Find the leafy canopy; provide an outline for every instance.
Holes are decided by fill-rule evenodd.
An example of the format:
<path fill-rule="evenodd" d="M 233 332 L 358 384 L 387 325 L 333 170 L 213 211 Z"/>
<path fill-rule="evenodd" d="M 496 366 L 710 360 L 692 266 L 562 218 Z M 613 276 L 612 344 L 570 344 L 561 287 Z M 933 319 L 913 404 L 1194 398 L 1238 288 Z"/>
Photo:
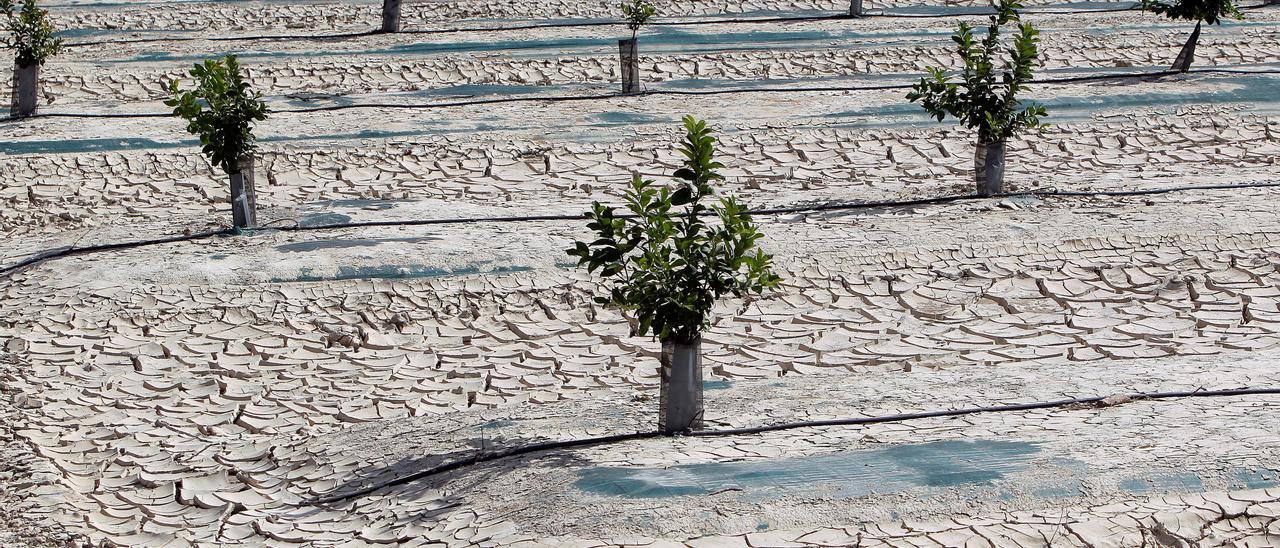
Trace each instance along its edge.
<path fill-rule="evenodd" d="M 653 181 L 634 177 L 624 199 L 634 218 L 617 216 L 615 209 L 595 202 L 586 216 L 591 222 L 587 225 L 599 238 L 590 243 L 578 241 L 568 252 L 591 272 L 598 271 L 613 282 L 608 297 L 596 297 L 596 303 L 634 312 L 638 323 L 637 336 L 652 333 L 662 341 L 693 342 L 710 323 L 710 312 L 716 301 L 724 295 L 742 296 L 778 286 L 782 279 L 771 271 L 772 257 L 755 246 L 762 236 L 745 207 L 732 197 L 721 197 L 717 205 L 705 206 L 702 200 L 717 197 L 711 183 L 724 178 L 714 171 L 724 166 L 713 159 L 716 140 L 706 123 L 687 115 L 683 120 L 687 133 L 679 149 L 685 158 L 683 167 L 673 174 L 681 182 L 674 187 L 655 187 Z M 719 218 L 719 224 L 711 225 L 704 220 L 711 211 Z"/>
<path fill-rule="evenodd" d="M 223 60 L 208 60 L 194 66 L 189 74 L 196 79 L 198 85 L 194 90 L 180 91 L 178 80 L 170 81 L 171 98 L 165 101 L 166 105 L 174 108 L 173 114 L 188 121 L 187 132 L 199 136 L 203 151 L 213 164 L 220 167 L 228 174 L 238 173 L 238 159 L 253 152 L 256 147 L 256 140 L 252 132 L 253 122 L 265 120 L 268 112 L 260 92 L 250 91 L 235 55 L 229 55 Z"/>
<path fill-rule="evenodd" d="M 1142 8 L 1166 16 L 1171 19 L 1179 19 L 1195 21 L 1202 21 L 1212 24 L 1220 24 L 1223 18 L 1238 20 L 1244 19 L 1243 15 L 1231 0 L 1177 0 L 1173 3 L 1167 3 L 1160 0 L 1142 0 Z"/>
<path fill-rule="evenodd" d="M 619 5 L 628 28 L 633 32 L 632 39 L 635 39 L 637 33 L 640 28 L 649 23 L 656 13 L 656 8 L 646 0 L 625 0 Z"/>
<path fill-rule="evenodd" d="M 915 85 L 907 97 L 911 102 L 919 101 L 927 112 L 942 122 L 949 115 L 956 118 L 965 126 L 977 130 L 982 142 L 1000 141 L 1017 136 L 1023 130 L 1045 128 L 1040 118 L 1049 116 L 1042 105 L 1032 102 L 1024 105 L 1017 96 L 1028 89 L 1027 83 L 1033 79 L 1038 56 L 1039 31 L 1028 23 L 1021 23 L 1017 10 L 1023 6 L 1016 0 L 997 0 L 995 14 L 991 16 L 986 38 L 975 42 L 972 26 L 961 22 L 952 38 L 964 63 L 959 82 L 952 82 L 942 68 L 931 68 L 928 75 Z M 997 69 L 997 57 L 1001 49 L 1001 27 L 1011 22 L 1019 22 L 1018 31 L 1007 51 L 1009 58 L 1001 61 Z"/>
<path fill-rule="evenodd" d="M 62 48 L 62 39 L 54 36 L 54 31 L 48 19 L 48 12 L 37 7 L 35 0 L 24 0 L 20 9 L 16 9 L 14 0 L 0 0 L 0 10 L 5 16 L 4 33 L 0 38 L 0 44 L 16 50 L 16 64 L 21 67 L 28 67 L 33 64 L 43 65 L 47 59 L 57 54 Z"/>

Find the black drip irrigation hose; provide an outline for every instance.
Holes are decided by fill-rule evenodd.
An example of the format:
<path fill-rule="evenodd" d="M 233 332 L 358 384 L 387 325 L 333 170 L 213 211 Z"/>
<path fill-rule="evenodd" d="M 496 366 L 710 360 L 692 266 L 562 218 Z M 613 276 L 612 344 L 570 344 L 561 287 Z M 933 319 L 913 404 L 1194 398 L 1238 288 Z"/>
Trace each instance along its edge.
<path fill-rule="evenodd" d="M 904 200 L 845 202 L 749 210 L 750 215 L 769 215 L 886 208 L 915 207 L 984 199 L 1020 197 L 1131 197 L 1206 190 L 1227 190 L 1280 187 L 1280 181 L 1254 183 L 1190 185 L 1155 189 L 1104 191 L 1068 191 L 1056 190 L 1010 193 L 987 197 L 976 194 L 969 194 Z M 318 225 L 301 225 L 274 227 L 262 226 L 246 229 L 250 231 L 269 231 L 296 232 L 378 227 L 449 225 L 487 223 L 510 223 L 556 221 L 585 221 L 585 215 L 549 215 L 410 220 L 365 221 Z M 239 229 L 223 229 L 207 232 L 154 239 L 79 247 L 71 247 L 36 255 L 11 266 L 0 268 L 0 276 L 5 276 L 29 266 L 67 256 L 196 240 L 239 233 Z M 618 214 L 617 218 L 636 218 L 635 214 Z"/>
<path fill-rule="evenodd" d="M 846 14 L 784 17 L 731 18 L 716 18 L 652 22 L 651 26 L 681 27 L 710 25 L 790 23 L 844 20 L 867 18 L 936 19 L 989 16 L 995 13 L 990 11 L 924 14 L 896 13 L 889 11 L 873 11 L 857 16 Z M 351 39 L 386 34 L 380 30 L 315 35 L 305 34 L 290 34 L 202 37 L 182 36 L 74 42 L 65 44 L 65 48 L 94 47 L 98 46 L 166 42 L 208 41 L 215 42 L 300 40 L 329 41 Z M 535 23 L 505 26 L 422 29 L 405 29 L 393 34 L 412 34 L 433 35 L 493 32 L 511 32 L 531 30 L 625 26 L 625 21 L 579 21 L 559 23 Z M 1141 11 L 1141 4 L 1135 4 L 1129 7 L 1086 9 L 1071 9 L 1035 8 L 1019 11 L 1024 15 L 1080 15 L 1136 11 Z M 1260 9 L 1267 6 L 1262 4 L 1239 9 Z"/>
<path fill-rule="evenodd" d="M 318 225 L 300 225 L 273 227 L 260 227 L 255 230 L 268 230 L 291 232 L 397 226 L 423 226 L 486 223 L 511 223 L 557 221 L 577 221 L 587 219 L 583 214 L 553 214 L 549 215 L 494 217 L 483 217 L 447 219 L 365 221 Z M 840 210 L 850 210 L 926 206 L 962 201 L 984 199 L 982 195 L 975 194 L 960 195 L 901 200 L 862 202 L 842 202 L 823 204 L 749 210 L 749 215 L 769 215 Z M 634 213 L 615 214 L 614 218 L 631 219 L 639 218 Z M 1015 197 L 1023 194 L 1008 194 L 997 197 Z M 1234 188 L 1246 185 L 1225 185 Z M 1280 182 L 1271 185 L 1280 187 Z M 708 216 L 715 214 L 707 211 Z"/>
<path fill-rule="evenodd" d="M 1044 198 L 1049 197 L 1121 197 L 1144 196 L 1203 190 L 1227 190 L 1280 187 L 1280 181 L 1252 183 L 1191 185 L 1153 189 L 1102 191 L 1070 191 L 1056 190 L 1007 193 L 989 197 L 978 194 L 969 194 L 901 200 L 842 202 L 785 207 L 753 209 L 746 212 L 751 215 L 772 215 L 831 211 L 915 207 L 985 199 L 1028 197 Z M 365 221 L 317 225 L 300 225 L 273 227 L 259 227 L 254 230 L 272 230 L 286 232 L 295 232 L 380 227 L 445 225 L 487 223 L 510 223 L 585 220 L 585 215 L 554 214 L 533 216 L 483 217 L 447 219 Z M 635 219 L 637 214 L 616 214 L 614 218 Z"/>
<path fill-rule="evenodd" d="M 137 241 L 102 244 L 80 247 L 72 246 L 37 254 L 16 264 L 0 268 L 0 276 L 6 276 L 16 271 L 38 263 L 75 255 L 97 253 L 115 250 L 127 249 L 172 243 L 191 241 L 225 235 L 231 235 L 236 233 L 236 229 L 220 229 L 220 230 Z"/>
<path fill-rule="evenodd" d="M 361 109 L 424 110 L 500 104 L 579 102 L 652 96 L 709 96 L 734 94 L 883 91 L 909 89 L 915 84 L 888 84 L 872 86 L 823 86 L 740 88 L 716 90 L 650 90 L 635 94 L 607 93 L 603 94 L 513 97 L 428 103 L 365 103 L 291 109 L 270 110 L 270 114 L 301 114 Z M 1096 81 L 1135 79 L 1155 79 L 1186 74 L 1280 75 L 1280 69 L 1262 69 L 1252 70 L 1217 68 L 1195 68 L 1184 72 L 1172 70 L 1112 73 L 1033 80 L 1027 85 L 1050 85 Z M 113 119 L 154 118 L 173 117 L 171 113 L 53 113 L 36 113 L 29 117 L 0 119 L 0 123 L 12 123 L 41 118 Z M 1270 63 L 1259 63 L 1265 66 Z"/>
<path fill-rule="evenodd" d="M 1110 402 L 1154 401 L 1187 398 L 1228 397 L 1252 395 L 1280 395 L 1280 387 L 1272 388 L 1248 388 L 1162 392 L 1145 392 L 1123 395 L 1117 400 L 1116 396 L 1096 396 L 1026 403 L 897 414 L 882 416 L 791 422 L 755 427 L 708 430 L 692 430 L 677 434 L 689 437 L 714 437 L 741 436 L 805 428 L 844 426 L 858 426 L 980 414 L 1061 408 L 1065 407 L 1106 405 Z M 458 460 L 347 493 L 313 499 L 307 504 L 331 504 L 365 496 L 385 488 L 406 484 L 483 463 L 548 451 L 606 445 L 655 438 L 668 435 L 654 431 L 541 443 L 492 452 L 483 452 L 467 458 Z"/>

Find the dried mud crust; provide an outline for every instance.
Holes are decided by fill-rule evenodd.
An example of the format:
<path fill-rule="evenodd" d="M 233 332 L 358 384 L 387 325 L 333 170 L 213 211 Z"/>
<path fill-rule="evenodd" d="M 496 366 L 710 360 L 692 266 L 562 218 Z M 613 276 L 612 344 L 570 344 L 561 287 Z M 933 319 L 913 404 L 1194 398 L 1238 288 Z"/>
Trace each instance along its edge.
<path fill-rule="evenodd" d="M 23 429 L 30 428 L 29 416 L 40 414 L 41 401 L 38 392 L 30 389 L 22 377 L 24 370 L 30 365 L 17 355 L 6 351 L 0 346 L 0 545 L 9 548 L 36 548 L 52 546 L 79 546 L 84 538 L 70 532 L 51 518 L 51 514 L 58 511 L 65 498 L 61 473 L 39 454 L 21 433 Z M 0 337 L 0 341 L 10 341 L 9 337 Z"/>
<path fill-rule="evenodd" d="M 579 532 L 587 545 L 650 543 L 628 535 L 658 533 L 682 545 L 982 544 L 1272 543 L 1280 493 L 1226 484 L 1223 466 L 1276 463 L 1275 398 L 1143 403 L 953 421 L 728 439 L 644 442 L 468 470 L 446 481 L 415 482 L 336 504 L 314 505 L 314 497 L 363 487 L 485 448 L 647 429 L 657 377 L 654 342 L 631 336 L 627 319 L 590 303 L 601 284 L 567 265 L 563 252 L 581 225 L 539 223 L 258 234 L 62 259 L 0 279 L 0 387 L 0 544 L 107 543 L 500 545 L 570 543 Z M 730 385 L 708 392 L 713 425 L 737 426 L 1120 391 L 1277 384 L 1271 354 L 1280 344 L 1280 226 L 1273 189 L 1107 200 L 1012 199 L 909 210 L 770 216 L 766 231 L 787 282 L 776 295 L 722 305 L 706 342 L 708 378 Z M 951 194 L 970 189 L 971 135 L 930 128 L 833 129 L 844 109 L 904 102 L 897 92 L 724 100 L 650 97 L 612 101 L 608 109 L 658 114 L 634 123 L 591 127 L 592 140 L 569 134 L 597 106 L 494 106 L 409 114 L 352 111 L 272 119 L 262 130 L 296 144 L 264 143 L 258 195 L 271 220 L 282 223 L 503 214 L 579 213 L 591 199 L 614 202 L 632 171 L 662 179 L 675 167 L 673 115 L 692 109 L 741 123 L 724 134 L 726 189 L 759 206 Z M 1019 496 L 1008 506 L 982 506 L 952 492 L 949 506 L 902 496 L 838 502 L 822 493 L 753 506 L 730 492 L 681 502 L 692 517 L 664 530 L 600 520 L 603 508 L 652 517 L 653 510 L 576 493 L 572 470 L 597 465 L 644 467 L 813 456 L 888 445 L 1022 435 L 1096 465 L 1175 463 L 1205 474 L 1205 493 L 1138 496 L 1106 486 L 1068 505 Z M 0 219 L 5 261 L 67 244 L 123 240 L 219 226 L 226 218 L 226 184 L 190 149 L 168 148 L 182 131 L 173 120 L 139 120 L 105 128 L 78 120 L 39 119 L 0 127 L 15 142 L 142 137 L 124 149 L 0 157 Z M 1040 138 L 1014 145 L 1013 188 L 1115 189 L 1272 180 L 1280 137 L 1274 117 L 1236 102 L 1180 107 L 1123 105 L 1061 123 Z M 277 101 L 331 101 L 468 84 L 613 86 L 612 52 L 564 49 L 545 59 L 409 55 L 408 43 L 487 41 L 484 36 L 371 36 L 346 42 L 243 42 L 272 55 L 254 63 L 252 79 Z M 796 50 L 646 55 L 645 70 L 654 84 L 692 78 L 750 80 L 910 74 L 952 62 L 944 42 L 954 21 L 876 20 L 805 24 L 792 30 L 841 31 L 882 26 L 890 33 Z M 246 3 L 55 9 L 59 26 L 243 34 L 365 31 L 376 25 L 378 5 Z M 46 68 L 54 110 L 158 109 L 159 85 L 189 61 L 103 62 L 158 52 L 205 55 L 205 42 L 72 50 Z M 1167 64 L 1188 28 L 1129 13 L 1046 18 L 1048 65 L 1088 68 Z M 408 28 L 507 24 L 496 19 L 612 17 L 613 3 L 576 0 L 547 4 L 528 2 L 409 2 Z M 1214 28 L 1200 46 L 1204 65 L 1278 61 L 1272 13 L 1258 10 L 1249 26 Z M 661 11 L 686 15 L 845 10 L 845 1 L 661 2 Z M 402 129 L 438 120 L 455 134 L 384 138 L 350 133 L 352 127 Z M 1238 89 L 1225 80 L 1143 83 L 1173 95 Z M 512 41 L 585 36 L 611 44 L 614 28 L 501 34 Z M 1106 99 L 1125 90 L 1102 86 L 1039 88 L 1033 93 Z M 888 35 L 919 26 L 938 35 L 904 46 Z M 289 55 L 321 48 L 337 54 L 304 61 Z M 778 517 L 764 532 L 748 516 Z M 916 513 L 895 519 L 884 502 Z"/>
<path fill-rule="evenodd" d="M 348 478 L 377 473 L 358 453 L 316 455 L 334 432 L 359 424 L 428 417 L 447 425 L 456 410 L 526 406 L 533 414 L 541 404 L 610 395 L 622 399 L 651 392 L 657 378 L 652 344 L 627 335 L 627 321 L 586 302 L 594 282 L 539 273 L 418 280 L 369 280 L 235 286 L 125 283 L 104 277 L 93 283 L 37 268 L 6 284 L 0 311 L 14 322 L 0 332 L 28 362 L 15 386 L 43 403 L 20 434 L 57 467 L 76 510 L 58 513 L 85 535 L 127 544 L 163 542 L 173 538 L 226 542 L 294 541 L 438 537 L 456 542 L 516 538 L 521 530 L 508 519 L 469 506 L 464 492 L 422 483 L 319 511 L 303 501 L 345 486 Z M 707 365 L 714 378 L 740 380 L 784 376 L 896 375 L 938 367 L 985 371 L 1029 361 L 1065 369 L 1076 363 L 1097 367 L 1162 363 L 1135 359 L 1231 355 L 1238 351 L 1265 352 L 1280 345 L 1280 281 L 1273 234 L 1247 236 L 1154 238 L 930 248 L 827 257 L 823 262 L 783 257 L 788 282 L 782 291 L 740 309 L 722 309 L 705 343 Z M 1218 419 L 1231 421 L 1245 410 L 1227 407 Z M 105 432 L 97 424 L 123 425 Z"/>
<path fill-rule="evenodd" d="M 559 86 L 583 83 L 613 84 L 620 80 L 616 58 L 606 55 L 539 59 L 479 59 L 472 55 L 405 61 L 302 61 L 257 66 L 249 70 L 253 87 L 281 95 L 304 93 L 347 95 L 414 92 L 462 85 Z M 956 68 L 954 54 L 947 45 L 888 48 L 669 55 L 661 54 L 646 55 L 640 66 L 647 84 L 698 79 L 733 81 L 808 79 L 870 74 L 902 74 L 904 79 L 933 67 Z M 42 75 L 42 94 L 56 99 L 50 108 L 69 110 L 77 103 L 103 101 L 154 101 L 166 98 L 168 81 L 186 77 L 186 69 L 133 68 L 94 72 L 86 77 L 83 63 L 71 66 L 51 66 Z M 1144 32 L 1150 36 L 1133 38 L 1120 45 L 1094 36 L 1055 36 L 1045 40 L 1044 66 L 1051 69 L 1162 66 L 1170 63 L 1184 37 Z M 1280 45 L 1257 32 L 1256 38 L 1205 38 L 1197 52 L 1201 67 L 1280 62 Z"/>
<path fill-rule="evenodd" d="M 616 53 L 611 46 L 620 29 L 595 27 L 583 29 L 548 29 L 507 32 L 467 32 L 445 35 L 413 34 L 364 36 L 345 40 L 279 40 L 239 43 L 238 47 L 269 55 L 246 58 L 255 86 L 282 94 L 298 92 L 348 94 L 413 91 L 468 84 L 547 85 L 618 81 Z M 655 83 L 692 78 L 742 80 L 810 78 L 865 74 L 920 73 L 932 66 L 954 67 L 955 57 L 947 37 L 954 23 L 944 19 L 810 22 L 782 27 L 784 33 L 812 33 L 800 48 L 759 26 L 717 25 L 693 27 L 686 32 L 717 37 L 735 51 L 716 51 L 709 45 L 660 34 L 645 42 L 642 70 L 646 82 Z M 197 58 L 212 47 L 221 50 L 226 42 L 146 42 L 70 49 L 42 69 L 43 94 L 65 105 L 105 99 L 132 101 L 163 98 L 166 81 L 183 75 L 188 62 L 169 58 Z M 1137 66 L 1169 66 L 1189 30 L 1156 22 L 1149 13 L 1060 16 L 1028 16 L 1031 21 L 1054 28 L 1043 37 L 1043 61 L 1048 68 L 1095 68 Z M 1216 27 L 1202 39 L 1197 54 L 1198 66 L 1278 62 L 1273 13 L 1263 10 L 1250 13 L 1250 26 Z M 492 50 L 504 44 L 521 49 L 518 56 Z M 1096 32 L 1099 25 L 1113 28 L 1107 33 Z M 672 47 L 691 51 L 672 53 Z"/>
<path fill-rule="evenodd" d="M 593 200 L 616 204 L 632 172 L 662 179 L 680 162 L 670 144 L 674 135 L 605 144 L 568 144 L 533 141 L 456 142 L 431 136 L 415 141 L 392 141 L 376 147 L 264 146 L 258 166 L 258 204 L 289 209 L 304 204 L 338 200 L 441 200 L 478 207 L 496 204 L 534 208 L 541 212 L 579 212 Z M 844 130 L 794 131 L 776 128 L 764 132 L 746 131 L 724 135 L 719 149 L 725 164 L 726 188 L 756 207 L 837 201 L 894 199 L 968 193 L 973 162 L 969 136 L 948 131 L 910 130 Z M 1280 141 L 1280 128 L 1272 117 L 1190 114 L 1184 117 L 1124 118 L 1106 124 L 1057 124 L 1034 140 L 1011 142 L 1008 176 L 1012 189 L 1027 190 L 1048 187 L 1062 190 L 1159 188 L 1180 181 L 1219 177 L 1226 171 L 1239 174 L 1228 183 L 1272 179 Z M 10 235 L 53 233 L 147 220 L 159 222 L 179 214 L 218 223 L 228 206 L 226 181 L 200 158 L 185 152 L 113 152 L 0 157 L 0 218 Z M 1042 173 L 1055 173 L 1051 182 Z"/>

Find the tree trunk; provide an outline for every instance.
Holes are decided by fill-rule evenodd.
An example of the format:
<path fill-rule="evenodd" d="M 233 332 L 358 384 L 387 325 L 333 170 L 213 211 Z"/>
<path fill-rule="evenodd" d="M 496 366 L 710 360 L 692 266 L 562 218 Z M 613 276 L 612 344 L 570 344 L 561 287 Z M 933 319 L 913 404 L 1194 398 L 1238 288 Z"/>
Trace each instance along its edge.
<path fill-rule="evenodd" d="M 383 0 L 382 23 L 382 31 L 385 33 L 395 33 L 400 31 L 401 25 L 400 21 L 401 17 L 401 8 L 402 0 Z"/>
<path fill-rule="evenodd" d="M 1197 22 L 1197 25 L 1180 52 L 1170 70 L 1181 72 L 1187 72 L 1194 61 L 1195 53 L 1201 31 L 1201 22 Z"/>
<path fill-rule="evenodd" d="M 851 17 L 861 17 L 863 14 L 863 0 L 850 0 L 849 15 Z"/>
<path fill-rule="evenodd" d="M 641 92 L 639 69 L 639 63 L 637 49 L 638 39 L 619 40 L 620 59 L 622 82 L 622 94 L 636 94 Z"/>
<path fill-rule="evenodd" d="M 231 204 L 233 216 L 233 223 L 236 228 L 251 228 L 257 226 L 256 215 L 256 193 L 254 187 L 254 160 L 252 156 L 244 156 L 237 161 L 238 172 L 230 175 Z"/>
<path fill-rule="evenodd" d="M 34 62 L 27 66 L 19 66 L 15 61 L 11 107 L 11 116 L 16 117 L 24 117 L 36 114 L 38 107 L 38 81 L 40 64 Z"/>
<path fill-rule="evenodd" d="M 977 146 L 975 156 L 975 179 L 977 186 L 977 192 L 980 196 L 989 197 L 1004 193 L 1004 178 L 1006 145 L 1005 141 L 984 142 L 980 140 Z"/>
<path fill-rule="evenodd" d="M 700 338 L 690 342 L 667 340 L 662 341 L 661 365 L 659 429 L 665 433 L 676 433 L 701 428 L 703 423 L 703 389 L 701 359 L 701 342 Z"/>

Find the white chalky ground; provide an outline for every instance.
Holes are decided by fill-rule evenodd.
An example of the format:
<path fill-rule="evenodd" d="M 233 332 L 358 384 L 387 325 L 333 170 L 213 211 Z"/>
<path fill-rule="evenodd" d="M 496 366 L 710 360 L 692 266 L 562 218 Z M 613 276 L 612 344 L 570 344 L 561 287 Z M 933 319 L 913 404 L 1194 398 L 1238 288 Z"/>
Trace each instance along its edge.
<path fill-rule="evenodd" d="M 482 452 L 537 442 L 646 431 L 655 427 L 657 342 L 630 336 L 626 317 L 590 303 L 600 286 L 562 252 L 586 231 L 576 220 L 303 231 L 274 230 L 56 259 L 0 277 L 0 545 L 277 546 L 447 545 L 936 546 L 1269 546 L 1280 544 L 1280 395 L 1140 401 L 723 437 L 653 438 L 510 458 L 404 483 L 395 479 Z M 915 207 L 760 216 L 784 286 L 758 300 L 724 302 L 705 344 L 708 427 L 718 429 L 1144 392 L 1280 387 L 1275 350 L 1280 344 L 1280 194 L 1270 187 L 1124 197 L 1023 197 Z M 407 110 L 380 108 L 277 115 L 259 126 L 258 196 L 262 220 L 277 228 L 346 222 L 579 213 L 594 199 L 615 204 L 632 172 L 664 181 L 678 163 L 673 144 L 680 115 L 693 112 L 722 130 L 725 189 L 758 208 L 969 193 L 972 135 L 928 120 L 896 90 L 609 98 Z M 50 4 L 55 25 L 81 30 L 69 42 L 177 37 L 199 38 L 72 48 L 45 66 L 47 113 L 161 113 L 164 82 L 204 55 L 238 51 L 272 108 L 605 94 L 617 87 L 615 27 L 222 42 L 199 37 L 357 33 L 377 25 L 377 5 L 288 2 L 96 4 Z M 1010 186 L 1017 191 L 1145 190 L 1192 185 L 1278 182 L 1280 88 L 1274 74 L 1203 73 L 1156 80 L 1136 78 L 1036 86 L 1030 95 L 1052 109 L 1046 133 L 1011 145 Z M 57 248 L 199 232 L 229 225 L 227 189 L 173 119 L 40 118 L 0 125 L 0 266 Z M 640 36 L 649 90 L 910 84 L 927 66 L 950 66 L 950 17 L 657 27 Z M 1027 16 L 1044 30 L 1045 78 L 1158 69 L 1170 63 L 1190 27 L 1142 13 Z M 406 29 L 451 29 L 611 16 L 600 2 L 505 3 L 470 1 L 407 3 Z M 1205 29 L 1197 66 L 1256 71 L 1280 68 L 1278 10 L 1247 9 L 1248 22 Z M 686 19 L 839 13 L 844 2 L 657 2 L 663 15 Z"/>

